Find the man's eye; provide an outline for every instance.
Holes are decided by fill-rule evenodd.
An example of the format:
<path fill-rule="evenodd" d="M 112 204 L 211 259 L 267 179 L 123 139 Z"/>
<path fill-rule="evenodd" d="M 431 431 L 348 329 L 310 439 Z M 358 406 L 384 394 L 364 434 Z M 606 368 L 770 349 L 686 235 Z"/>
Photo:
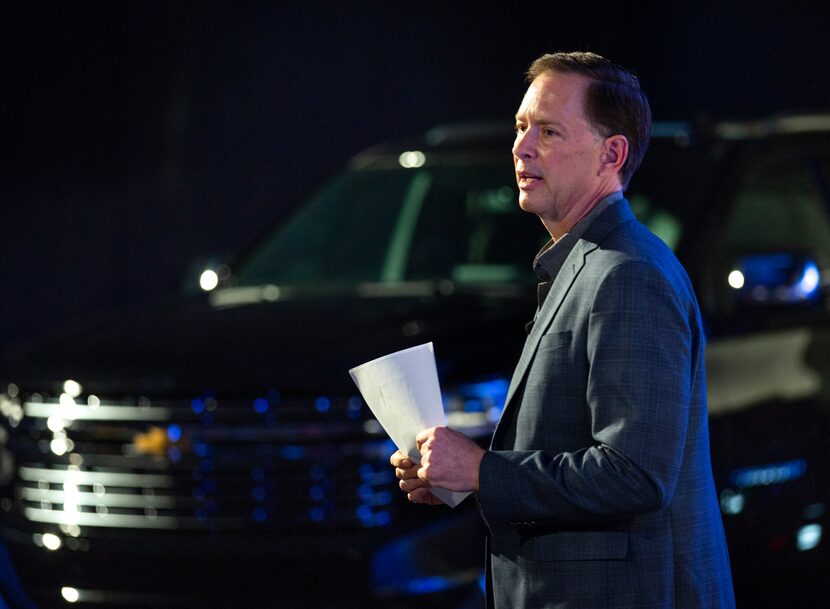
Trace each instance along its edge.
<path fill-rule="evenodd" d="M 547 128 L 543 130 L 544 135 L 547 136 L 552 137 L 558 135 L 558 134 L 559 133 L 552 129 Z"/>
<path fill-rule="evenodd" d="M 524 125 L 518 124 L 516 125 L 515 126 L 515 131 L 518 133 L 524 133 L 525 129 L 526 131 L 526 126 Z"/>

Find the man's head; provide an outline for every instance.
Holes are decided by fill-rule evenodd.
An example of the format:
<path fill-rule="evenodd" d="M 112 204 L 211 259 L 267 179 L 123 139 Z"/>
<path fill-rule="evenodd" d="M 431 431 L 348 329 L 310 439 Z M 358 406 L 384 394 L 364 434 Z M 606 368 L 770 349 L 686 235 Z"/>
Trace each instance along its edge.
<path fill-rule="evenodd" d="M 617 134 L 624 136 L 628 142 L 628 156 L 620 171 L 621 185 L 626 188 L 632 176 L 641 163 L 649 143 L 651 127 L 651 112 L 647 97 L 641 89 L 637 77 L 625 69 L 594 53 L 588 52 L 559 52 L 541 56 L 532 63 L 527 73 L 527 80 L 532 83 L 538 76 L 547 72 L 555 72 L 561 74 L 579 74 L 591 79 L 585 94 L 585 115 L 599 135 L 606 137 Z"/>
<path fill-rule="evenodd" d="M 599 56 L 585 53 L 560 53 L 541 57 L 532 64 L 528 76 L 530 83 L 516 114 L 516 135 L 512 151 L 521 208 L 538 216 L 555 240 L 565 233 L 605 197 L 626 187 L 631 176 L 641 161 L 650 134 L 650 114 L 645 97 L 636 86 L 636 79 Z"/>

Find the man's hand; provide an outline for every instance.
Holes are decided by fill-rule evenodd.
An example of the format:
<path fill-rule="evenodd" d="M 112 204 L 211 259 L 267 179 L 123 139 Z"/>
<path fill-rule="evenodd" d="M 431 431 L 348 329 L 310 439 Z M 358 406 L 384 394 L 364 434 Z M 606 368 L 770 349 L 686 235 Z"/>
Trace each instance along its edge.
<path fill-rule="evenodd" d="M 431 505 L 443 505 L 443 502 L 432 494 L 429 490 L 429 485 L 418 477 L 419 465 L 414 463 L 402 451 L 397 451 L 390 458 L 390 462 L 395 468 L 396 477 L 400 480 L 399 485 L 402 490 L 407 493 L 407 498 L 414 503 L 423 503 Z"/>
<path fill-rule="evenodd" d="M 417 471 L 418 478 L 428 485 L 461 492 L 478 491 L 479 485 L 479 467 L 486 451 L 462 433 L 445 427 L 434 427 L 421 431 L 416 437 L 416 444 L 422 456 L 420 467 Z"/>

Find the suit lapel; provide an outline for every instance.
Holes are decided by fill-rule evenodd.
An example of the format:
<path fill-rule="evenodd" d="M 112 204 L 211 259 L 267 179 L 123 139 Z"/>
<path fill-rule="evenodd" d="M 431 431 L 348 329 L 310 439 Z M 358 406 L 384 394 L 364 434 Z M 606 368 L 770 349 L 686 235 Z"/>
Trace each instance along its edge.
<path fill-rule="evenodd" d="M 602 240 L 614 229 L 621 224 L 634 218 L 626 200 L 622 199 L 605 210 L 594 220 L 573 248 L 555 279 L 552 286 L 527 339 L 509 386 L 502 415 L 493 436 L 494 441 L 505 412 L 511 406 L 517 390 L 522 383 L 537 351 L 539 341 L 549 327 L 576 279 L 584 267 L 588 256 L 599 247 Z"/>

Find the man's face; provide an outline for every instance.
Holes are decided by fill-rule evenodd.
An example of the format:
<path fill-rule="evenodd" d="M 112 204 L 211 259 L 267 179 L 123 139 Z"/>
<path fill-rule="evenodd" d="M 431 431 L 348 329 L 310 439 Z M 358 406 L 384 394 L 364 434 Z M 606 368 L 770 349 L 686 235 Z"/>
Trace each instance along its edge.
<path fill-rule="evenodd" d="M 590 80 L 583 75 L 546 72 L 539 76 L 530 84 L 516 115 L 516 136 L 512 151 L 519 193 L 519 204 L 523 210 L 537 214 L 551 231 L 551 226 L 576 220 L 590 203 L 595 201 L 603 186 L 598 175 L 603 154 L 603 138 L 598 135 L 585 116 L 584 107 L 585 93 Z"/>

